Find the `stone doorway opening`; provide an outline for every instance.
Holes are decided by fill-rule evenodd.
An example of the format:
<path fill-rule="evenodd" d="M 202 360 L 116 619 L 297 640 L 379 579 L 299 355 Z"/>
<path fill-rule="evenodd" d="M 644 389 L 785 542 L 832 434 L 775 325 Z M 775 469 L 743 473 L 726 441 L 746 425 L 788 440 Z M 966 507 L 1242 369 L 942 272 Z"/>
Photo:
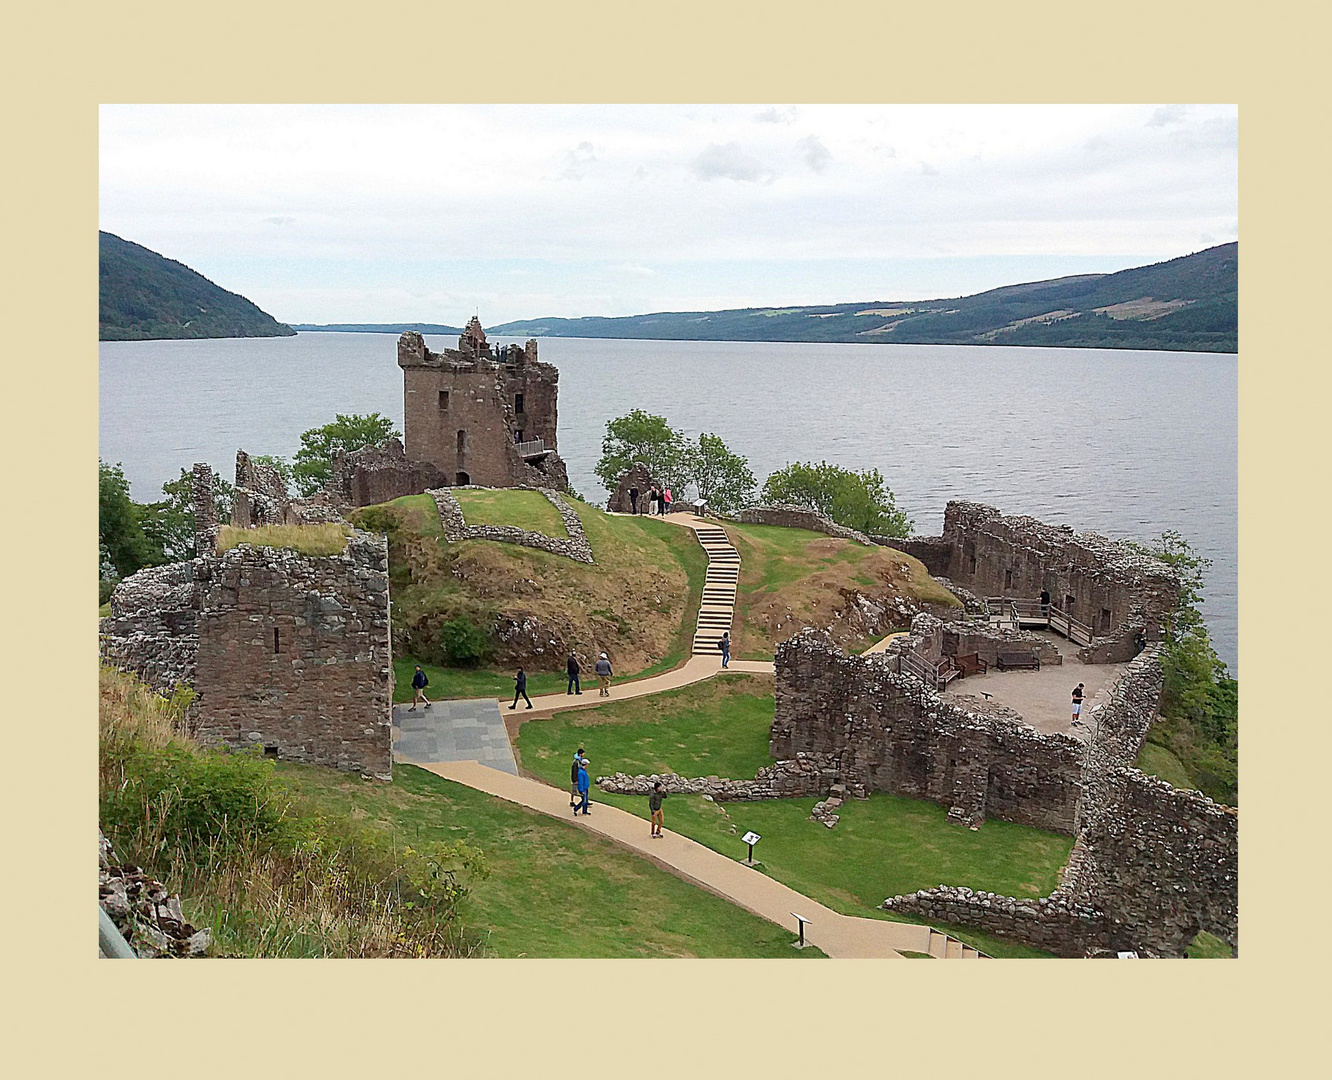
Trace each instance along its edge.
<path fill-rule="evenodd" d="M 468 473 L 460 471 L 456 475 L 456 486 L 466 486 L 470 485 L 470 477 Z"/>

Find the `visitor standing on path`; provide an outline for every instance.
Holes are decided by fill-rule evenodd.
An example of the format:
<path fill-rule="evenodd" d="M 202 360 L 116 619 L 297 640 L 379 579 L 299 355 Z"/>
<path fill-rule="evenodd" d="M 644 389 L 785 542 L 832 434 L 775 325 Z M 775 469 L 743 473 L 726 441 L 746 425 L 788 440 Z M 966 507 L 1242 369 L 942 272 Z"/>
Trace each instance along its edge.
<path fill-rule="evenodd" d="M 602 652 L 595 665 L 595 672 L 598 678 L 599 686 L 599 696 L 609 696 L 610 681 L 613 671 L 606 652 Z"/>
<path fill-rule="evenodd" d="M 581 767 L 586 768 L 588 761 L 584 754 L 584 748 L 580 746 L 574 755 L 571 767 L 571 799 L 570 804 L 571 808 L 576 806 L 578 802 L 578 774 Z"/>
<path fill-rule="evenodd" d="M 660 499 L 660 492 L 657 485 L 653 484 L 650 489 L 648 497 L 648 513 L 650 516 L 658 513 L 658 506 Z"/>
<path fill-rule="evenodd" d="M 574 694 L 581 695 L 580 677 L 581 669 L 575 654 L 571 651 L 568 657 L 566 667 L 568 682 L 566 694 Z"/>
<path fill-rule="evenodd" d="M 1049 591 L 1043 588 L 1040 594 L 1039 599 L 1042 617 L 1048 617 L 1050 602 L 1050 596 Z"/>
<path fill-rule="evenodd" d="M 721 668 L 728 668 L 731 652 L 731 641 L 729 637 L 729 631 L 724 631 L 719 644 L 722 659 Z"/>
<path fill-rule="evenodd" d="M 1081 714 L 1084 696 L 1084 683 L 1080 682 L 1072 692 L 1072 724 L 1075 726 L 1081 726 L 1080 714 Z"/>
<path fill-rule="evenodd" d="M 631 511 L 634 515 L 638 515 L 638 505 L 639 491 L 637 487 L 631 487 L 628 493 L 631 503 Z"/>
<path fill-rule="evenodd" d="M 669 487 L 664 487 L 662 491 L 662 497 L 663 515 L 671 513 L 672 496 Z"/>
<path fill-rule="evenodd" d="M 527 681 L 527 676 L 525 671 L 520 665 L 514 678 L 515 684 L 515 694 L 513 703 L 508 707 L 512 710 L 515 709 L 520 696 L 527 702 L 526 706 L 527 710 L 533 708 L 533 704 L 528 696 L 526 687 Z"/>
<path fill-rule="evenodd" d="M 581 760 L 578 765 L 576 788 L 581 800 L 573 809 L 574 817 L 581 810 L 586 817 L 590 811 L 589 795 L 590 783 L 586 760 Z"/>
<path fill-rule="evenodd" d="M 651 818 L 651 828 L 650 837 L 659 838 L 663 835 L 662 830 L 664 819 L 662 804 L 667 795 L 659 781 L 654 784 L 653 792 L 649 795 L 649 803 Z"/>
<path fill-rule="evenodd" d="M 424 689 L 428 684 L 428 678 L 420 665 L 416 665 L 411 684 L 414 690 L 413 702 L 408 711 L 415 711 L 417 702 L 424 701 L 426 709 L 431 708 L 431 703 L 425 696 Z"/>

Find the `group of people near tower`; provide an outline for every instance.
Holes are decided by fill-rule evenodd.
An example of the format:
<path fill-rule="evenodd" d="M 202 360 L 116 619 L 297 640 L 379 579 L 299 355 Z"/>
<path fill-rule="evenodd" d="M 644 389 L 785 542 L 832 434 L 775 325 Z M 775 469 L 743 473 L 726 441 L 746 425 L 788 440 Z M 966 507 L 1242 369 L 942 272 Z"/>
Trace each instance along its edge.
<path fill-rule="evenodd" d="M 643 512 L 652 515 L 664 515 L 671 511 L 673 499 L 669 486 L 652 484 L 645 496 L 639 490 L 636 486 L 629 489 L 628 493 L 631 505 L 631 513 L 636 514 Z M 640 511 L 639 507 L 640 499 L 644 500 L 646 507 L 646 511 Z"/>

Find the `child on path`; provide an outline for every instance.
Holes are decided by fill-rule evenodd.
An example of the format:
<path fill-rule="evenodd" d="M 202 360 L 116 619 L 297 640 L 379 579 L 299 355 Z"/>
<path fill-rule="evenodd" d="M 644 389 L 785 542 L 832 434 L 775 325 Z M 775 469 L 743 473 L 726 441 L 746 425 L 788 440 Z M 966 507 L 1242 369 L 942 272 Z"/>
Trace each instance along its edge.
<path fill-rule="evenodd" d="M 667 795 L 660 782 L 656 782 L 652 792 L 649 796 L 649 804 L 651 816 L 651 828 L 650 837 L 659 838 L 663 835 L 662 830 L 664 819 L 662 804 Z"/>
<path fill-rule="evenodd" d="M 571 808 L 576 806 L 578 801 L 578 774 L 580 766 L 585 768 L 588 763 L 587 759 L 584 755 L 584 747 L 579 747 L 574 756 L 571 767 L 571 799 L 570 804 Z"/>
<path fill-rule="evenodd" d="M 575 654 L 571 651 L 568 657 L 566 667 L 568 682 L 567 694 L 574 694 L 581 695 L 580 677 L 581 669 Z"/>
<path fill-rule="evenodd" d="M 586 761 L 580 761 L 578 767 L 576 787 L 582 801 L 572 809 L 575 817 L 581 809 L 585 817 L 590 811 L 589 795 L 590 783 Z"/>
<path fill-rule="evenodd" d="M 611 678 L 613 671 L 606 652 L 602 652 L 595 666 L 595 670 L 599 683 L 599 696 L 610 696 L 609 691 Z"/>
<path fill-rule="evenodd" d="M 527 677 L 524 669 L 520 665 L 514 678 L 515 684 L 515 694 L 513 703 L 509 706 L 510 710 L 515 709 L 520 695 L 527 702 L 526 706 L 527 710 L 533 708 L 533 704 L 528 696 L 526 689 Z"/>
<path fill-rule="evenodd" d="M 1084 696 L 1084 683 L 1080 682 L 1072 692 L 1072 724 L 1080 727 L 1082 723 L 1080 719 Z"/>
<path fill-rule="evenodd" d="M 408 711 L 415 711 L 417 702 L 424 701 L 426 709 L 431 708 L 431 703 L 424 694 L 424 689 L 428 682 L 428 678 L 420 665 L 416 665 L 411 685 L 414 690 L 413 702 Z"/>
<path fill-rule="evenodd" d="M 731 649 L 731 642 L 729 636 L 729 631 L 724 631 L 723 635 L 719 643 L 719 647 L 722 658 L 721 668 L 727 668 L 729 664 Z"/>

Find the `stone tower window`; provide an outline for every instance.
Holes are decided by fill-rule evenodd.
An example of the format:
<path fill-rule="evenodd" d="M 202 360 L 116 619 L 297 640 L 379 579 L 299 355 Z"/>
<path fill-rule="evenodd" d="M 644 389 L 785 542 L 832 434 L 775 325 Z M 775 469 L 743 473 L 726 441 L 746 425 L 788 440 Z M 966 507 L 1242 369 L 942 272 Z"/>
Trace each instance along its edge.
<path fill-rule="evenodd" d="M 447 411 L 449 406 L 449 391 L 445 390 L 440 390 L 438 393 L 438 403 L 440 411 Z"/>
<path fill-rule="evenodd" d="M 515 402 L 514 409 L 516 414 L 524 414 L 524 394 L 519 393 L 515 395 Z"/>
<path fill-rule="evenodd" d="M 1103 632 L 1111 630 L 1112 618 L 1112 613 L 1110 609 L 1103 609 L 1101 611 L 1101 629 Z"/>
<path fill-rule="evenodd" d="M 1011 589 L 1013 586 L 1013 572 L 1010 568 L 1005 571 L 1005 583 L 1004 585 L 1005 589 Z"/>
<path fill-rule="evenodd" d="M 465 430 L 461 429 L 457 431 L 456 444 L 456 452 L 460 457 L 465 453 L 466 445 L 466 434 Z"/>
<path fill-rule="evenodd" d="M 276 655 L 280 650 L 280 633 L 279 628 L 274 627 L 273 632 L 273 650 Z"/>

